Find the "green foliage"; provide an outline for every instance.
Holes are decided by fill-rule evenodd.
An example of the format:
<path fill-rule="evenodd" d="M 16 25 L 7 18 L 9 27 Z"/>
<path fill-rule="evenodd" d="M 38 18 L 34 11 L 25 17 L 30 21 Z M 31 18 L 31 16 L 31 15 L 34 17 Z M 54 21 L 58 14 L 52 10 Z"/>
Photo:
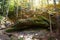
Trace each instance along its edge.
<path fill-rule="evenodd" d="M 9 7 L 9 11 L 13 11 L 14 9 L 14 5 L 10 5 Z"/>
<path fill-rule="evenodd" d="M 19 40 L 23 40 L 23 38 L 19 38 L 21 39 L 17 39 Z"/>
<path fill-rule="evenodd" d="M 0 22 L 3 18 L 3 16 L 0 16 Z"/>
<path fill-rule="evenodd" d="M 8 17 L 11 19 L 15 19 L 16 15 L 15 15 L 14 11 L 9 11 Z"/>
<path fill-rule="evenodd" d="M 14 11 L 14 5 L 15 7 L 14 0 L 10 0 L 9 9 L 9 11 Z"/>
<path fill-rule="evenodd" d="M 12 30 L 12 29 L 8 29 L 8 30 L 5 31 L 7 32 L 11 32 Z M 14 30 L 15 29 L 13 29 L 13 30 Z"/>

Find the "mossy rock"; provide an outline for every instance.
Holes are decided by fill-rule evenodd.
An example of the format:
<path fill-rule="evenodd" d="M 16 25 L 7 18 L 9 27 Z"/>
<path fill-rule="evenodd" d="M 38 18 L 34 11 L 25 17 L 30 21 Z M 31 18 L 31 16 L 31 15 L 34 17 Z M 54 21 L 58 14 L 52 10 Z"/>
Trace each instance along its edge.
<path fill-rule="evenodd" d="M 42 16 L 39 17 L 35 19 L 31 18 L 27 19 L 24 19 L 17 21 L 15 25 L 10 28 L 14 28 L 12 29 L 7 29 L 7 32 L 14 31 L 18 31 L 16 30 L 21 31 L 25 29 L 30 29 L 28 28 L 35 29 L 33 28 L 37 29 L 40 28 L 45 29 L 43 28 L 48 29 L 49 25 L 49 20 L 46 18 Z M 52 22 L 52 24 L 53 24 L 53 23 Z"/>

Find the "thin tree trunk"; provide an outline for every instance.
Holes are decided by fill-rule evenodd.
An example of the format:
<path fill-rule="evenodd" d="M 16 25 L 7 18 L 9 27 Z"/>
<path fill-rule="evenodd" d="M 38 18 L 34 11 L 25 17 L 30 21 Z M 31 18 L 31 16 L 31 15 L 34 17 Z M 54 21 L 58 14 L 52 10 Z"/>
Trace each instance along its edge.
<path fill-rule="evenodd" d="M 56 0 L 53 0 L 54 6 L 55 12 L 56 10 Z"/>

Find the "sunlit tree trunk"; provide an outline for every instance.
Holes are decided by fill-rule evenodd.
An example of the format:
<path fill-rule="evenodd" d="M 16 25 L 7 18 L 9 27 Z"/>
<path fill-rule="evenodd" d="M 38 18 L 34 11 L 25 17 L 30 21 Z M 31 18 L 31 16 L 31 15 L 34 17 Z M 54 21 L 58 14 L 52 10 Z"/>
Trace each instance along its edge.
<path fill-rule="evenodd" d="M 54 6 L 55 11 L 56 9 L 56 0 L 53 0 Z"/>
<path fill-rule="evenodd" d="M 17 1 L 16 12 L 16 16 L 18 19 L 18 0 Z"/>
<path fill-rule="evenodd" d="M 10 5 L 10 0 L 8 0 L 7 3 L 6 15 L 6 17 L 8 17 L 9 11 L 9 5 L 10 7 L 9 3 Z"/>
<path fill-rule="evenodd" d="M 48 8 L 48 12 L 49 13 L 48 17 L 49 15 L 50 27 L 50 36 L 51 38 L 53 34 L 51 33 L 53 33 L 52 26 L 52 21 L 51 14 L 53 13 L 49 12 L 50 11 L 49 4 L 49 0 L 47 0 Z"/>
<path fill-rule="evenodd" d="M 40 2 L 41 8 L 42 10 L 43 7 L 43 2 L 44 1 L 40 0 L 41 4 Z"/>
<path fill-rule="evenodd" d="M 1 0 L 0 3 L 0 15 L 3 11 L 3 0 Z"/>
<path fill-rule="evenodd" d="M 47 0 L 47 4 L 49 8 L 49 0 Z"/>

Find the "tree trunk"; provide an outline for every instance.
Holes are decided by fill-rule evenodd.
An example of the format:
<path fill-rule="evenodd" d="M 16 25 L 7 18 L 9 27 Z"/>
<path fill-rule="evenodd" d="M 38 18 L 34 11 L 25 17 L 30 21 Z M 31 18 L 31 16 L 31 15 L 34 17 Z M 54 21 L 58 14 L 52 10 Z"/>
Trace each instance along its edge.
<path fill-rule="evenodd" d="M 56 0 L 53 0 L 54 6 L 55 11 L 56 9 Z"/>

